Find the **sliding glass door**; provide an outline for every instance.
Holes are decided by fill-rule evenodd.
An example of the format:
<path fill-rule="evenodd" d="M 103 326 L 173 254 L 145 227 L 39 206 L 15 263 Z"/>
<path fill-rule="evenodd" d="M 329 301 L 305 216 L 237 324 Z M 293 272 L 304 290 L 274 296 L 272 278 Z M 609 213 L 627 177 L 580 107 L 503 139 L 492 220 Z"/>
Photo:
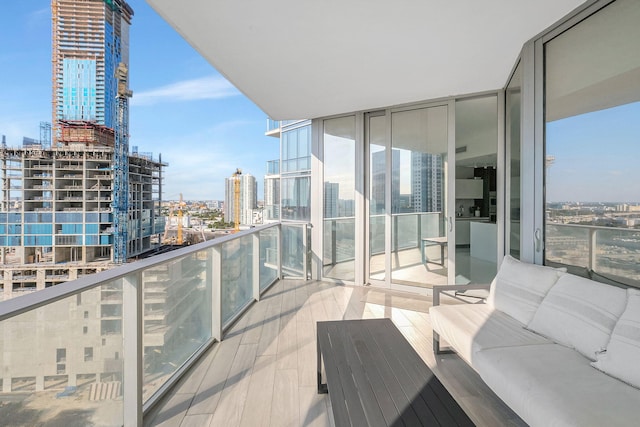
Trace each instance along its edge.
<path fill-rule="evenodd" d="M 365 134 L 368 151 L 368 229 L 369 233 L 368 258 L 368 281 L 373 284 L 385 286 L 406 285 L 423 288 L 448 282 L 448 267 L 447 198 L 446 194 L 448 170 L 448 105 L 414 108 L 368 114 L 365 118 Z"/>

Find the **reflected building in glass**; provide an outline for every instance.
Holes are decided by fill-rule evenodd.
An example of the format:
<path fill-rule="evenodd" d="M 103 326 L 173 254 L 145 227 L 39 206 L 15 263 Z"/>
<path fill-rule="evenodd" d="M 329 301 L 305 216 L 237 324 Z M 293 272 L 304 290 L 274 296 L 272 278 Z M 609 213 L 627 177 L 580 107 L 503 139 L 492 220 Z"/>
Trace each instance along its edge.
<path fill-rule="evenodd" d="M 411 152 L 411 205 L 414 212 L 439 212 L 443 211 L 443 167 L 442 156 L 433 154 L 417 152 Z"/>

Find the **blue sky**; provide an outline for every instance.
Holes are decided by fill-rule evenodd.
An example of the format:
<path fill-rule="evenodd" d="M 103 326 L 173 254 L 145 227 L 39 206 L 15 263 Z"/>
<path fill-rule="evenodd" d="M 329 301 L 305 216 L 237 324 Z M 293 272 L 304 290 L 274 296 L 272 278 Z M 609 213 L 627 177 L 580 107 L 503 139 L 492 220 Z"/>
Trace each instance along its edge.
<path fill-rule="evenodd" d="M 555 161 L 547 172 L 546 195 L 549 202 L 569 201 L 596 202 L 640 202 L 640 102 L 628 104 L 576 116 L 549 123 L 546 130 L 547 150 L 546 155 L 555 157 Z"/>
<path fill-rule="evenodd" d="M 144 0 L 129 0 L 135 13 L 131 27 L 130 56 L 130 88 L 135 92 L 130 104 L 130 146 L 137 146 L 140 152 L 152 152 L 156 159 L 161 152 L 162 160 L 170 164 L 165 171 L 163 199 L 177 199 L 182 192 L 186 199 L 224 199 L 224 178 L 229 176 L 238 168 L 255 176 L 258 182 L 258 197 L 262 198 L 266 161 L 279 158 L 279 139 L 264 136 L 267 116 L 231 85 L 148 6 Z M 23 136 L 38 138 L 40 121 L 51 121 L 51 16 L 49 0 L 4 1 L 0 18 L 0 133 L 6 136 L 8 146 L 21 146 Z"/>

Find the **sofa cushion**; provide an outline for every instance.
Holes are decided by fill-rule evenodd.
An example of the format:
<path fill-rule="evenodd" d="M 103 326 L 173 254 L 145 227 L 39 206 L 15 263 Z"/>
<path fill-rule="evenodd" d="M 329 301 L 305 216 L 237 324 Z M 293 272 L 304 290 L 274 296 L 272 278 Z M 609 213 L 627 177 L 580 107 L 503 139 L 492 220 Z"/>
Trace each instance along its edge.
<path fill-rule="evenodd" d="M 567 274 L 561 277 L 544 298 L 528 327 L 532 330 L 545 336 L 556 342 L 575 349 L 591 360 L 595 360 L 597 354 L 605 349 L 610 338 L 611 333 L 616 323 L 626 306 L 627 294 L 625 289 L 606 285 L 573 275 Z"/>
<path fill-rule="evenodd" d="M 478 351 L 489 348 L 504 346 L 541 344 L 550 343 L 548 339 L 525 329 L 524 325 L 504 313 L 495 310 L 486 304 L 459 304 L 455 305 L 442 305 L 430 308 L 429 312 L 433 328 L 456 352 L 462 358 L 473 367 L 474 354 Z"/>
<path fill-rule="evenodd" d="M 482 378 L 493 391 L 528 424 L 532 426 L 622 426 L 637 425 L 640 405 L 640 391 L 597 370 L 590 366 L 589 360 L 573 350 L 558 344 L 492 348 L 474 354 L 476 369 Z"/>
<path fill-rule="evenodd" d="M 592 365 L 606 373 L 640 389 L 640 290 L 632 289 L 628 289 L 628 299 L 626 308 L 620 317 L 612 333 L 606 352 L 599 355 L 597 361 Z"/>
<path fill-rule="evenodd" d="M 525 325 L 529 323 L 533 317 L 535 312 L 550 288 L 554 285 L 565 270 L 552 268 L 533 264 L 523 263 L 508 255 L 505 256 L 498 272 L 491 285 L 490 293 L 487 303 L 491 306 L 509 315 Z"/>

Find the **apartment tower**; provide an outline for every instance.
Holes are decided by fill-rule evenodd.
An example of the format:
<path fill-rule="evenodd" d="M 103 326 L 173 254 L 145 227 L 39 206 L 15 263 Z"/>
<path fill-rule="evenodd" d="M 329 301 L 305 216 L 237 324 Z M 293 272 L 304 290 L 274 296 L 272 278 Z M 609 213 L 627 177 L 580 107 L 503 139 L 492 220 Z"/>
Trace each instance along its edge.
<path fill-rule="evenodd" d="M 250 174 L 242 174 L 237 177 L 240 181 L 240 204 L 240 214 L 239 218 L 242 225 L 253 225 L 253 212 L 257 206 L 257 182 L 254 176 Z M 236 177 L 233 176 L 229 178 L 225 178 L 225 200 L 224 215 L 225 221 L 233 223 L 235 216 L 234 199 L 235 191 L 234 184 Z"/>

